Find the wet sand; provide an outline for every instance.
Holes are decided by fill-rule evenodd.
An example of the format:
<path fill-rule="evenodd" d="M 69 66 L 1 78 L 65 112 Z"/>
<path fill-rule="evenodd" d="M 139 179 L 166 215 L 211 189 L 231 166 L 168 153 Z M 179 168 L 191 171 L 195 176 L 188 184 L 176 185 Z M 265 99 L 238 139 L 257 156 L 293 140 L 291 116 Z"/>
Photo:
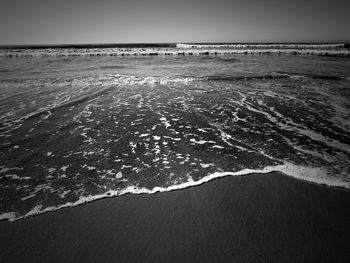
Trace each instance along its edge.
<path fill-rule="evenodd" d="M 147 195 L 126 195 L 121 197 L 104 199 L 76 207 L 63 209 L 14 222 L 0 222 L 0 262 L 350 262 L 350 191 L 320 186 L 297 180 L 278 173 L 272 174 L 222 178 L 199 186 L 177 191 Z"/>

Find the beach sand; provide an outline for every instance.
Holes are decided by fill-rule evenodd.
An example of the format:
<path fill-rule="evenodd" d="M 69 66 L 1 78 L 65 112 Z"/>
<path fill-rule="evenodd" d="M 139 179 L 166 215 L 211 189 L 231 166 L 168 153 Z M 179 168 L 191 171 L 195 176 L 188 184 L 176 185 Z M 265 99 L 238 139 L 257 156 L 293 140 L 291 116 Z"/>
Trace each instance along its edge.
<path fill-rule="evenodd" d="M 120 197 L 104 199 L 76 207 L 69 208 L 13 222 L 0 221 L 0 262 L 350 262 L 350 191 L 321 186 L 294 179 L 278 173 L 271 173 L 218 179 L 200 186 L 177 191 L 147 195 L 127 195 Z"/>

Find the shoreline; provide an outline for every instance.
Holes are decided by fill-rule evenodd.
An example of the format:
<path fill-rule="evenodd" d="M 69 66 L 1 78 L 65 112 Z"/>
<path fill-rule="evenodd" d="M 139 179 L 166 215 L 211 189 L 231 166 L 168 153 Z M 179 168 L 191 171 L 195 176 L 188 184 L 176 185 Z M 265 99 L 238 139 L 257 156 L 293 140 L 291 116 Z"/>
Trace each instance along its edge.
<path fill-rule="evenodd" d="M 195 261 L 208 262 L 227 262 L 231 261 L 244 262 L 349 262 L 350 252 L 346 247 L 350 242 L 350 214 L 347 210 L 350 200 L 350 193 L 348 189 L 340 189 L 308 182 L 278 172 L 266 174 L 254 174 L 247 176 L 228 176 L 196 186 L 174 191 L 143 195 L 128 194 L 114 198 L 106 198 L 74 207 L 70 207 L 12 222 L 0 221 L 1 262 L 19 262 L 24 261 L 47 262 L 75 262 L 79 261 L 94 262 L 106 262 L 111 260 L 121 262 L 191 262 Z"/>
<path fill-rule="evenodd" d="M 115 191 L 111 190 L 104 193 L 91 196 L 83 196 L 74 202 L 70 202 L 54 207 L 46 207 L 43 209 L 37 206 L 25 214 L 17 217 L 15 212 L 7 212 L 0 215 L 0 221 L 7 220 L 12 222 L 47 213 L 52 212 L 71 207 L 75 207 L 103 199 L 119 197 L 129 194 L 138 194 L 136 195 L 163 193 L 182 190 L 203 185 L 212 181 L 226 177 L 249 176 L 260 174 L 267 175 L 277 173 L 281 173 L 286 176 L 312 184 L 338 189 L 343 189 L 350 192 L 349 186 L 347 185 L 336 183 L 318 178 L 318 174 L 322 175 L 322 171 L 315 168 L 308 168 L 287 163 L 283 165 L 268 166 L 261 170 L 249 169 L 244 169 L 237 172 L 217 172 L 208 175 L 196 181 L 188 181 L 179 184 L 166 187 L 156 187 L 152 189 L 143 188 L 139 188 L 135 186 L 130 186 L 120 190 Z M 304 176 L 309 174 L 309 178 Z"/>

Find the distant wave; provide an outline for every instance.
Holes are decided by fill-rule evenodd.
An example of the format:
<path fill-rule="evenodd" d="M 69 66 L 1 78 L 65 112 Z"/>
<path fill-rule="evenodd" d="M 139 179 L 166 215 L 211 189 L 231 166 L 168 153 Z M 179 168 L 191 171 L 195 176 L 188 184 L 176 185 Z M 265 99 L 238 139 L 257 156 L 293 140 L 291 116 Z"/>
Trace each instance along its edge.
<path fill-rule="evenodd" d="M 162 47 L 154 47 L 140 48 L 136 47 L 130 48 L 111 47 L 95 48 L 53 48 L 35 49 L 31 48 L 25 49 L 0 49 L 0 57 L 6 57 L 10 58 L 21 57 L 47 57 L 54 56 L 58 57 L 81 56 L 168 56 L 179 56 L 184 55 L 189 56 L 212 55 L 239 54 L 283 54 L 306 55 L 342 56 L 350 56 L 350 49 L 345 48 L 344 44 L 255 44 L 257 45 L 249 44 L 212 45 L 180 44 L 175 47 L 168 46 Z"/>
<path fill-rule="evenodd" d="M 279 71 L 275 73 L 287 77 L 291 77 L 308 78 L 316 79 L 331 80 L 344 80 L 349 78 L 345 77 L 344 77 L 332 75 L 328 75 L 312 74 L 303 74 L 286 72 L 282 71 Z"/>
<path fill-rule="evenodd" d="M 183 48 L 187 49 L 192 48 L 224 48 L 245 49 L 257 48 L 260 49 L 271 48 L 292 49 L 308 49 L 313 48 L 317 49 L 334 48 L 344 48 L 345 46 L 346 45 L 340 43 L 338 44 L 182 44 L 180 43 L 176 45 L 179 48 Z"/>
<path fill-rule="evenodd" d="M 286 74 L 269 74 L 265 75 L 261 75 L 245 76 L 240 76 L 220 75 L 216 75 L 204 77 L 203 79 L 205 79 L 209 81 L 232 81 L 249 80 L 253 80 L 276 79 L 281 79 L 290 78 L 290 75 Z"/>

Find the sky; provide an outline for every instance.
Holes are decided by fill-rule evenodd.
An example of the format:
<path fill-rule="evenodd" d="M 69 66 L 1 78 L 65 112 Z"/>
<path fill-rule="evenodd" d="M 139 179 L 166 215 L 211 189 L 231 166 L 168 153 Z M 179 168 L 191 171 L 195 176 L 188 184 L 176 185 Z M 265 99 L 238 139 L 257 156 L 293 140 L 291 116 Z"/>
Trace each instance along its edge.
<path fill-rule="evenodd" d="M 0 29 L 0 45 L 60 44 L 133 43 L 157 43 L 230 42 L 350 42 L 350 1 L 346 0 L 288 0 L 175 0 L 120 0 L 116 1 L 108 0 L 30 0 L 1 0 Z"/>

